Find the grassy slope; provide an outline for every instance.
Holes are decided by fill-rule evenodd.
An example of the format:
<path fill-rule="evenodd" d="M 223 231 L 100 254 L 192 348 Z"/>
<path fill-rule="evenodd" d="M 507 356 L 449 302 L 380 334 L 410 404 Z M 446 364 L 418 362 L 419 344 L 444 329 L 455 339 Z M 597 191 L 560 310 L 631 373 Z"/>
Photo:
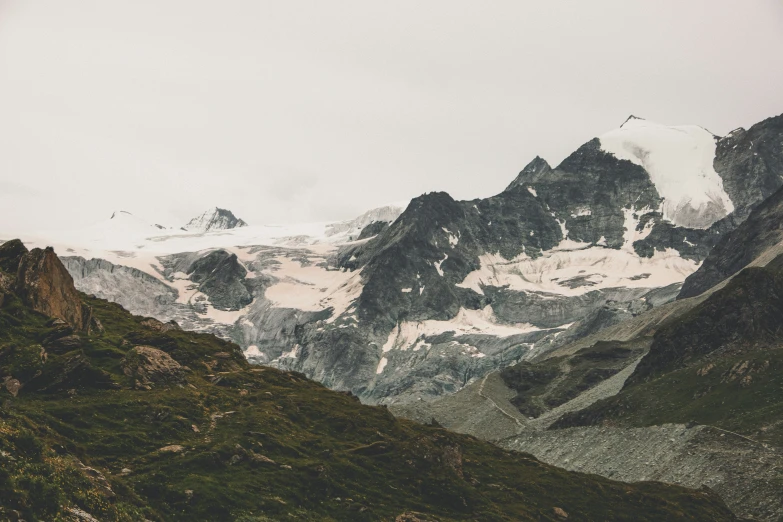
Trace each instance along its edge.
<path fill-rule="evenodd" d="M 2 363 L 18 372 L 43 375 L 31 380 L 15 399 L 3 390 L 0 398 L 0 506 L 23 511 L 27 520 L 63 520 L 61 506 L 78 506 L 102 520 L 391 520 L 406 510 L 431 514 L 431 520 L 557 520 L 555 506 L 567 511 L 570 520 L 731 520 L 732 516 L 714 494 L 655 483 L 625 484 L 553 468 L 525 455 L 507 452 L 473 438 L 393 418 L 385 408 L 362 406 L 355 398 L 329 390 L 296 374 L 248 366 L 235 347 L 212 336 L 176 331 L 163 334 L 143 328 L 140 321 L 114 304 L 85 297 L 106 329 L 103 335 L 90 337 L 80 349 L 92 366 L 92 375 L 108 372 L 117 389 L 106 388 L 106 378 L 67 382 L 52 388 L 64 361 L 76 354 L 50 355 L 41 368 L 24 348 L 42 341 L 50 332 L 47 319 L 23 307 L 15 298 L 7 299 L 0 312 L 0 346 L 15 351 Z M 186 386 L 157 387 L 150 391 L 135 391 L 120 369 L 125 352 L 136 344 L 156 345 L 190 368 Z M 109 495 L 95 477 L 81 469 L 74 457 L 104 473 L 114 493 Z M 185 447 L 181 453 L 157 451 L 174 443 Z M 51 391 L 34 391 L 49 386 Z"/>
<path fill-rule="evenodd" d="M 779 445 L 783 443 L 783 324 L 779 321 L 783 302 L 783 259 L 779 259 L 766 267 L 747 269 L 693 310 L 662 328 L 656 335 L 650 351 L 618 395 L 598 402 L 582 411 L 566 415 L 551 427 L 558 428 L 571 426 L 600 424 L 634 426 L 646 426 L 674 422 L 708 424 L 739 433 L 754 439 Z"/>

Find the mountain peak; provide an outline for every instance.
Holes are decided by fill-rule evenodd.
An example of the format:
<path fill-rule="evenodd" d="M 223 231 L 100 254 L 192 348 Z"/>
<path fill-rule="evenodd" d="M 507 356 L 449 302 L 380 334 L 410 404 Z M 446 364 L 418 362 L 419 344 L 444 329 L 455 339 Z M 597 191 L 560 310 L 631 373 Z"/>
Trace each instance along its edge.
<path fill-rule="evenodd" d="M 531 183 L 536 181 L 552 169 L 546 160 L 537 155 L 531 162 L 527 164 L 514 180 L 504 191 L 508 191 L 520 185 L 527 183 Z"/>
<path fill-rule="evenodd" d="M 645 119 L 631 114 L 623 123 L 620 127 L 621 128 L 625 127 L 624 126 L 630 122 L 638 121 L 641 122 L 646 121 Z"/>
<path fill-rule="evenodd" d="M 213 207 L 202 214 L 193 218 L 186 224 L 184 228 L 191 231 L 195 231 L 206 232 L 214 230 L 224 230 L 248 226 L 244 220 L 238 218 L 229 210 L 217 207 Z"/>

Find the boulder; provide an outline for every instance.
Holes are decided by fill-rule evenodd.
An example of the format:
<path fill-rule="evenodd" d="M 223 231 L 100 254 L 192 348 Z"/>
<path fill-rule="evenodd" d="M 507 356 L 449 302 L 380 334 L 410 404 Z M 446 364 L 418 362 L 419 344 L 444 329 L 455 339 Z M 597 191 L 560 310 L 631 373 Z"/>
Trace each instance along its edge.
<path fill-rule="evenodd" d="M 50 331 L 43 343 L 46 344 L 56 339 L 70 335 L 74 333 L 73 328 L 70 327 L 70 325 L 61 319 L 56 318 L 51 321 L 48 324 Z"/>
<path fill-rule="evenodd" d="M 174 320 L 164 323 L 153 318 L 148 318 L 138 323 L 142 326 L 151 330 L 158 332 L 165 333 L 170 331 L 174 331 L 181 330 L 181 328 Z"/>
<path fill-rule="evenodd" d="M 171 445 L 160 448 L 158 451 L 160 453 L 181 453 L 186 449 L 181 445 Z"/>
<path fill-rule="evenodd" d="M 128 352 L 122 364 L 125 375 L 135 380 L 137 388 L 148 389 L 156 384 L 176 384 L 183 383 L 186 369 L 165 352 L 150 346 L 136 346 Z"/>
<path fill-rule="evenodd" d="M 57 354 L 62 354 L 81 347 L 83 343 L 81 338 L 77 335 L 67 335 L 44 343 L 46 347 L 50 352 Z"/>
<path fill-rule="evenodd" d="M 20 381 L 11 377 L 5 377 L 4 384 L 6 389 L 12 396 L 17 397 L 18 393 L 22 386 Z"/>
<path fill-rule="evenodd" d="M 23 255 L 17 269 L 16 293 L 22 298 L 25 303 L 35 310 L 51 317 L 61 319 L 74 329 L 80 331 L 90 324 L 91 316 L 91 309 L 83 304 L 78 293 L 75 288 L 72 278 L 51 247 L 42 250 L 37 248 Z"/>

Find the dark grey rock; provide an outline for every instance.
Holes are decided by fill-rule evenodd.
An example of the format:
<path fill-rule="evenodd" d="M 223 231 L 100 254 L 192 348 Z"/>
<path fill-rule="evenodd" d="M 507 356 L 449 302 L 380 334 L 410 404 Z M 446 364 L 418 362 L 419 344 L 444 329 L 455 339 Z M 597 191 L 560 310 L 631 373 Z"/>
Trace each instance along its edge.
<path fill-rule="evenodd" d="M 698 295 L 738 272 L 765 251 L 778 244 L 783 238 L 783 189 L 780 189 L 753 210 L 745 221 L 734 230 L 722 237 L 699 269 L 685 280 L 678 298 L 684 298 Z"/>
<path fill-rule="evenodd" d="M 191 280 L 199 284 L 199 290 L 210 298 L 210 302 L 216 309 L 225 310 L 238 310 L 252 302 L 253 298 L 245 281 L 247 271 L 239 262 L 235 254 L 230 254 L 223 250 L 216 250 L 194 262 L 187 270 Z"/>

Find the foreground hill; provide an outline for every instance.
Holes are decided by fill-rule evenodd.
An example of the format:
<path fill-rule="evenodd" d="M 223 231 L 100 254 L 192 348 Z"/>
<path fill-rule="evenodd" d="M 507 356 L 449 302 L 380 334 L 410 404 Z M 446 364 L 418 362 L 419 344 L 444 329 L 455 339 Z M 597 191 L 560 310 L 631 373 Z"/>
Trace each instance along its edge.
<path fill-rule="evenodd" d="M 51 520 L 401 520 L 706 520 L 734 520 L 733 515 L 709 489 L 697 491 L 653 482 L 631 485 L 557 469 L 527 455 L 511 453 L 474 438 L 394 418 L 385 408 L 365 406 L 349 394 L 333 392 L 299 374 L 249 366 L 237 346 L 210 335 L 183 332 L 175 325 L 133 316 L 115 304 L 78 294 L 63 265 L 50 249 L 28 251 L 16 240 L 0 246 L 0 373 L 4 386 L 0 418 L 0 519 Z"/>

